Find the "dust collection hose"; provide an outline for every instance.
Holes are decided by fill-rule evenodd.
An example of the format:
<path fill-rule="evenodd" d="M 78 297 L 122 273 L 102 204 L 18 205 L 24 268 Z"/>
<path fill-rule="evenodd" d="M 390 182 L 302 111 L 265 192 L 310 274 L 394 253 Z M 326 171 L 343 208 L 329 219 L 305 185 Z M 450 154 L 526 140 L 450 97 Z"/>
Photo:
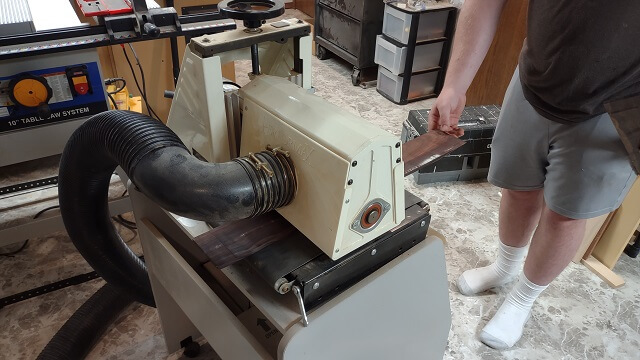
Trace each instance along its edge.
<path fill-rule="evenodd" d="M 94 294 L 73 314 L 45 347 L 38 356 L 36 360 L 84 359 L 109 326 L 122 312 L 133 300 L 119 289 L 107 283 Z"/>
<path fill-rule="evenodd" d="M 220 164 L 203 162 L 191 155 L 175 133 L 163 124 L 145 115 L 123 111 L 108 111 L 92 117 L 74 132 L 64 150 L 61 160 L 59 178 L 59 198 L 63 220 L 69 236 L 77 249 L 103 279 L 141 303 L 154 307 L 154 300 L 145 264 L 129 248 L 117 233 L 110 219 L 107 198 L 110 178 L 117 165 L 121 166 L 138 189 L 158 205 L 173 213 L 193 219 L 216 222 L 252 217 L 283 206 L 292 201 L 296 188 L 294 168 L 282 151 L 266 151 Z"/>

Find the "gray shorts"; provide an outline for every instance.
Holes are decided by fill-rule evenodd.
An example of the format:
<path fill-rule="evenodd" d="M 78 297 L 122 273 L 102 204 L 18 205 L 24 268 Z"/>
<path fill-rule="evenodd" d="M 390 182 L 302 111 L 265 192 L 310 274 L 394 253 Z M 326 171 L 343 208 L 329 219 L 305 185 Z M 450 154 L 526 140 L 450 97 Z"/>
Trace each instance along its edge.
<path fill-rule="evenodd" d="M 488 178 L 489 182 L 501 188 L 524 191 L 544 188 L 544 197 L 547 207 L 559 214 L 573 219 L 585 219 L 599 216 L 617 209 L 621 204 L 636 178 L 629 161 L 628 155 L 608 114 L 604 114 L 575 125 L 566 125 L 549 120 L 538 114 L 524 97 L 517 68 L 506 93 L 500 117 L 492 143 L 491 163 Z"/>

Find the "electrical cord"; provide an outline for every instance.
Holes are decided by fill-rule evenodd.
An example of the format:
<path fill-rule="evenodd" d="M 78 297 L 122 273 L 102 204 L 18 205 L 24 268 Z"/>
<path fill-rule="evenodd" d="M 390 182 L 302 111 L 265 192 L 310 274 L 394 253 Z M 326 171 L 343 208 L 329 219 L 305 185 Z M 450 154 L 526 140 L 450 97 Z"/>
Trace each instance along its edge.
<path fill-rule="evenodd" d="M 123 44 L 121 44 L 125 58 L 132 72 L 136 86 L 144 100 L 148 112 L 150 116 L 154 116 L 157 120 L 161 119 L 153 109 L 149 103 L 146 92 L 146 83 L 144 73 L 138 57 L 132 45 L 129 42 L 128 45 L 132 52 L 139 68 L 141 74 L 142 82 L 142 88 L 141 88 L 132 64 L 129 58 L 126 50 Z"/>
<path fill-rule="evenodd" d="M 238 84 L 232 81 L 225 80 L 224 82 L 223 80 L 223 84 L 231 85 L 237 87 L 239 89 L 242 87 Z"/>
<path fill-rule="evenodd" d="M 13 251 L 4 253 L 0 253 L 0 256 L 8 257 L 12 257 L 17 254 L 21 252 L 27 247 L 29 241 L 28 239 L 23 242 L 23 244 L 18 249 Z M 54 205 L 41 210 L 32 218 L 36 219 L 46 212 L 61 207 L 58 205 Z"/>
<path fill-rule="evenodd" d="M 119 77 L 117 78 L 108 78 L 104 80 L 105 85 L 110 85 L 119 82 L 123 83 L 122 84 L 122 86 L 111 92 L 107 92 L 110 94 L 115 94 L 123 90 L 126 86 L 126 80 L 123 78 Z"/>
<path fill-rule="evenodd" d="M 118 107 L 116 102 L 111 93 L 107 92 L 107 95 L 111 101 L 113 105 L 115 110 L 118 110 Z"/>
<path fill-rule="evenodd" d="M 119 215 L 112 217 L 113 220 L 122 226 L 132 231 L 137 229 L 136 223 L 128 220 L 124 218 L 120 213 Z"/>
<path fill-rule="evenodd" d="M 123 217 L 121 213 L 116 216 L 112 217 L 112 221 L 113 220 L 122 226 L 128 229 L 133 231 L 137 230 L 137 224 L 134 222 L 128 220 Z M 125 189 L 121 196 L 122 197 L 126 196 L 126 195 L 128 191 Z"/>
<path fill-rule="evenodd" d="M 28 239 L 26 240 L 25 240 L 21 246 L 21 247 L 16 250 L 10 252 L 0 253 L 0 256 L 7 257 L 12 257 L 25 249 L 29 241 Z"/>
<path fill-rule="evenodd" d="M 111 218 L 114 219 L 113 220 L 128 229 L 135 232 L 137 226 L 135 222 L 130 221 L 126 219 L 120 214 Z M 0 256 L 7 257 L 12 257 L 17 254 L 23 251 L 27 246 L 29 241 L 27 238 L 19 248 L 13 251 L 2 253 L 0 253 Z M 48 207 L 41 210 L 34 215 L 33 219 L 36 219 L 46 212 L 61 207 L 58 205 L 54 205 L 49 207 Z M 126 189 L 120 197 L 124 197 L 127 193 Z"/>
<path fill-rule="evenodd" d="M 110 92 L 107 92 L 107 95 L 111 101 L 115 110 L 119 109 L 115 100 L 113 96 L 112 95 L 116 94 L 123 90 L 126 86 L 126 80 L 123 78 L 108 78 L 104 80 L 104 84 L 106 85 L 110 85 L 115 83 L 120 82 L 123 84 L 115 90 Z"/>

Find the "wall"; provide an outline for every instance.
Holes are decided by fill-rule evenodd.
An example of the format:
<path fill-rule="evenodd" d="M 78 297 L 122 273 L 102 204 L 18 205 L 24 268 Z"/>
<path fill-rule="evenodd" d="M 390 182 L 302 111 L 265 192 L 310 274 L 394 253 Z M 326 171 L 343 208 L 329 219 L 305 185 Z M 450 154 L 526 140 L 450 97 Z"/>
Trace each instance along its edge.
<path fill-rule="evenodd" d="M 303 12 L 312 18 L 316 17 L 315 16 L 315 1 L 317 0 L 295 0 L 294 3 L 294 7 L 299 10 Z"/>

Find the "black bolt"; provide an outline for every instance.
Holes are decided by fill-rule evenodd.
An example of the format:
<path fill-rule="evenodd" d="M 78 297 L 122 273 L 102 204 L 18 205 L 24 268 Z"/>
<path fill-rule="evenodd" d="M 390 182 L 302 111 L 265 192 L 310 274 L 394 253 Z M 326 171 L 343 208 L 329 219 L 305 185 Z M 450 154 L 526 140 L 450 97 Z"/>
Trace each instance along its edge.
<path fill-rule="evenodd" d="M 352 163 L 353 168 L 354 167 L 357 166 L 357 161 L 354 160 Z"/>
<path fill-rule="evenodd" d="M 351 179 L 348 180 L 348 185 L 352 185 L 353 184 L 353 180 Z"/>
<path fill-rule="evenodd" d="M 397 142 L 399 143 L 396 143 L 395 147 L 398 148 L 401 146 L 401 142 Z"/>
<path fill-rule="evenodd" d="M 396 163 L 400 163 L 401 162 L 401 158 L 397 158 L 396 161 Z"/>

